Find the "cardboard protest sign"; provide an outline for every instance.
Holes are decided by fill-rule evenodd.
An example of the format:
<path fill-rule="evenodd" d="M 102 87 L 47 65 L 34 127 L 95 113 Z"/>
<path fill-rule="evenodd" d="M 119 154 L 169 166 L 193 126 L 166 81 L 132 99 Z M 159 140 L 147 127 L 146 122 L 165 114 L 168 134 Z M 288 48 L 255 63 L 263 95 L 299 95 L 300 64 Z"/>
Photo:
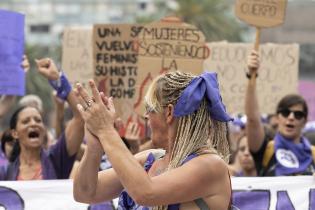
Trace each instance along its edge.
<path fill-rule="evenodd" d="M 147 25 L 146 24 L 138 36 L 138 47 L 139 55 L 138 68 L 139 72 L 137 79 L 137 100 L 135 106 L 134 106 L 138 114 L 144 114 L 144 107 L 142 102 L 147 88 L 153 78 L 162 73 L 179 70 L 185 72 L 189 72 L 195 74 L 200 74 L 203 70 L 203 61 L 209 56 L 210 52 L 205 43 L 205 37 L 201 31 L 194 26 L 182 22 L 175 18 L 168 18 Z"/>
<path fill-rule="evenodd" d="M 310 121 L 314 121 L 315 119 L 315 83 L 311 81 L 301 80 L 303 81 L 299 81 L 298 87 L 299 93 L 300 94 L 303 96 L 307 103 L 308 107 L 308 120 Z"/>
<path fill-rule="evenodd" d="M 276 105 L 283 96 L 289 93 L 297 93 L 298 81 L 299 46 L 295 44 L 279 45 L 281 44 L 265 44 L 261 46 L 259 54 L 261 63 L 258 72 L 259 76 L 257 78 L 257 92 L 259 107 L 262 113 L 275 113 Z M 245 93 L 248 81 L 245 75 L 248 70 L 247 67 L 247 56 L 251 50 L 251 44 L 235 43 L 218 43 L 207 43 L 211 51 L 210 57 L 204 62 L 204 68 L 209 71 L 213 71 L 217 72 L 223 101 L 227 108 L 228 113 L 244 113 Z"/>
<path fill-rule="evenodd" d="M 125 123 L 130 120 L 134 113 L 134 104 L 137 88 L 136 90 L 136 85 L 139 72 L 137 63 L 138 61 L 138 56 L 136 51 L 134 48 L 134 41 L 142 27 L 138 25 L 122 24 L 98 24 L 93 26 L 93 63 L 95 79 L 98 85 L 98 89 L 104 92 L 105 94 L 114 98 L 114 102 L 117 114 L 122 120 Z"/>
<path fill-rule="evenodd" d="M 4 10 L 0 10 L 0 95 L 25 95 L 25 73 L 21 65 L 23 57 L 24 51 L 24 15 L 19 13 Z"/>
<path fill-rule="evenodd" d="M 257 50 L 259 49 L 260 37 L 260 31 L 262 27 L 271 27 L 279 25 L 284 22 L 287 0 L 237 0 L 235 7 L 235 12 L 238 17 L 243 21 L 247 23 L 256 27 L 256 35 L 254 49 Z"/>
<path fill-rule="evenodd" d="M 285 14 L 287 2 L 287 0 L 236 0 L 235 11 L 238 18 L 247 23 L 254 26 L 261 27 L 273 27 L 282 24 L 284 21 Z"/>
<path fill-rule="evenodd" d="M 66 27 L 63 33 L 62 52 L 62 68 L 66 75 L 72 85 L 76 84 L 77 82 L 81 83 L 86 88 L 89 79 L 93 79 L 94 75 L 93 70 L 93 61 L 92 57 L 93 53 L 92 48 L 92 27 Z M 86 89 L 89 90 L 89 88 Z"/>

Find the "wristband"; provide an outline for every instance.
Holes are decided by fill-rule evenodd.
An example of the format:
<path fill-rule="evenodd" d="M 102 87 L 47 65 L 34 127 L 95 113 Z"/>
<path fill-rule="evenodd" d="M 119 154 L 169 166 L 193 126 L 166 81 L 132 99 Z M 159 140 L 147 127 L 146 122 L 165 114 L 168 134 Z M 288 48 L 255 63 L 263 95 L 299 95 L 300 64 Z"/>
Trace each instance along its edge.
<path fill-rule="evenodd" d="M 59 79 L 57 80 L 49 80 L 49 82 L 53 89 L 57 91 L 57 96 L 63 100 L 66 100 L 68 95 L 71 91 L 72 89 L 71 85 L 63 72 L 60 72 Z"/>
<path fill-rule="evenodd" d="M 252 76 L 253 75 L 248 72 L 246 72 L 246 77 L 249 79 L 251 79 Z M 256 79 L 258 77 L 258 73 L 256 71 L 255 75 Z"/>

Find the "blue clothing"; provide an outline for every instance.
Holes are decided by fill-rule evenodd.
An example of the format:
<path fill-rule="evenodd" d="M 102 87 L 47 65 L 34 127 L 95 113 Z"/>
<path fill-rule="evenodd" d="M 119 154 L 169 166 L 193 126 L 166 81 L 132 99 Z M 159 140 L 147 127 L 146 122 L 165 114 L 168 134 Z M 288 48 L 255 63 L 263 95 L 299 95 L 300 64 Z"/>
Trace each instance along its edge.
<path fill-rule="evenodd" d="M 280 176 L 300 173 L 301 172 L 306 171 L 309 166 L 313 163 L 313 159 L 311 150 L 311 146 L 309 142 L 305 137 L 301 137 L 300 143 L 296 144 L 289 139 L 286 138 L 279 133 L 275 134 L 275 151 L 276 151 L 275 155 L 277 162 L 275 172 L 276 176 Z"/>
<path fill-rule="evenodd" d="M 118 205 L 118 210 L 150 210 L 150 208 L 148 207 L 141 206 L 135 203 L 133 199 L 128 195 L 127 191 L 123 190 L 121 194 L 120 195 Z M 144 165 L 144 169 L 148 172 L 156 159 L 152 153 L 150 153 Z M 173 204 L 168 206 L 168 210 L 178 210 L 180 204 Z M 197 156 L 196 154 L 191 154 L 184 160 L 182 164 L 186 163 L 187 162 Z"/>
<path fill-rule="evenodd" d="M 194 78 L 183 91 L 180 96 L 174 108 L 174 113 L 175 117 L 179 117 L 184 116 L 191 114 L 197 110 L 198 110 L 203 99 L 206 98 L 208 102 L 208 110 L 210 114 L 211 118 L 221 122 L 226 122 L 234 120 L 227 113 L 220 94 L 218 81 L 216 73 L 204 72 L 199 76 Z"/>
<path fill-rule="evenodd" d="M 2 150 L 1 148 L 0 151 L 0 167 L 3 166 L 7 165 L 8 163 L 8 161 L 3 151 Z"/>
<path fill-rule="evenodd" d="M 104 202 L 96 204 L 91 204 L 88 209 L 89 210 L 114 210 L 114 208 L 112 202 L 108 201 Z"/>
<path fill-rule="evenodd" d="M 52 146 L 47 150 L 42 149 L 41 153 L 41 157 L 42 176 L 44 180 L 51 179 L 68 179 L 74 163 L 76 155 L 69 156 L 67 151 L 66 144 L 65 134 L 62 134 L 56 144 Z M 20 164 L 19 157 L 14 162 L 10 163 L 6 170 L 0 170 L 0 180 L 17 180 L 19 172 L 19 168 Z"/>
<path fill-rule="evenodd" d="M 101 159 L 100 167 L 99 170 L 102 171 L 107 169 L 112 168 L 112 166 L 108 159 L 107 155 L 105 154 L 104 154 Z"/>
<path fill-rule="evenodd" d="M 309 151 L 310 144 L 306 138 L 299 144 L 295 144 L 290 141 L 292 140 L 283 140 L 291 146 L 296 148 L 292 150 L 288 146 L 279 145 L 275 142 L 273 154 L 268 163 L 267 166 L 262 165 L 269 141 L 265 135 L 263 143 L 260 149 L 256 152 L 251 152 L 255 162 L 255 165 L 258 176 L 275 176 L 283 174 L 284 175 L 312 175 L 315 170 L 315 165 L 313 160 L 310 164 L 308 159 L 312 159 L 312 154 L 310 150 Z M 276 172 L 276 168 L 280 166 L 279 160 L 276 158 L 278 152 L 278 158 L 281 159 L 284 157 L 282 161 L 286 165 L 288 169 L 300 169 L 292 173 L 282 173 Z M 297 154 L 299 153 L 303 154 L 300 156 L 305 158 L 307 167 L 305 167 L 303 163 L 303 169 L 296 167 L 299 159 Z M 296 150 L 298 152 L 292 152 Z"/>

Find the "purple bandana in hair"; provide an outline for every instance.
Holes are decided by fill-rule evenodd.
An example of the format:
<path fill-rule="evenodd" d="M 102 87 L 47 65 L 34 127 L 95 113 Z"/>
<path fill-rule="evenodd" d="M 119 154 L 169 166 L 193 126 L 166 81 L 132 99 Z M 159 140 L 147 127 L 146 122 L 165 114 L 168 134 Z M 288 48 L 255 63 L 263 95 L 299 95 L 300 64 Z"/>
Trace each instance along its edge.
<path fill-rule="evenodd" d="M 279 133 L 277 133 L 275 137 L 275 155 L 277 163 L 275 172 L 277 176 L 286 175 L 290 175 L 304 172 L 309 166 L 313 161 L 311 150 L 311 146 L 309 142 L 305 137 L 301 137 L 301 141 L 299 144 L 295 144 L 292 140 L 286 138 Z"/>
<path fill-rule="evenodd" d="M 204 72 L 204 73 L 197 77 L 193 79 L 190 83 L 184 90 L 179 98 L 177 103 L 175 106 L 174 113 L 175 117 L 179 117 L 191 114 L 199 108 L 202 100 L 205 96 L 208 101 L 208 109 L 210 113 L 211 118 L 223 122 L 227 122 L 233 120 L 226 112 L 224 104 L 222 103 L 222 99 L 219 91 L 219 87 L 217 79 L 217 73 Z"/>

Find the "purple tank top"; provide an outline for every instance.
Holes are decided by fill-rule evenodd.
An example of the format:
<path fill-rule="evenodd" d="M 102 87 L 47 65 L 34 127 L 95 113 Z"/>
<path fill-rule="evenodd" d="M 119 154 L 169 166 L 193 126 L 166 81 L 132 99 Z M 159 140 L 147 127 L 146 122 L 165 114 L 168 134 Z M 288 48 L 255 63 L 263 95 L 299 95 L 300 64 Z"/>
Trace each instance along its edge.
<path fill-rule="evenodd" d="M 150 208 L 148 207 L 141 206 L 135 203 L 134 201 L 124 189 L 120 195 L 118 205 L 118 210 L 150 210 Z M 150 153 L 147 158 L 146 162 L 144 164 L 144 169 L 148 172 L 156 159 L 152 153 Z M 168 210 L 178 210 L 180 204 L 172 204 L 168 206 Z M 193 153 L 194 154 L 189 155 L 183 162 L 182 164 L 184 164 L 190 160 L 196 157 L 197 155 Z"/>

